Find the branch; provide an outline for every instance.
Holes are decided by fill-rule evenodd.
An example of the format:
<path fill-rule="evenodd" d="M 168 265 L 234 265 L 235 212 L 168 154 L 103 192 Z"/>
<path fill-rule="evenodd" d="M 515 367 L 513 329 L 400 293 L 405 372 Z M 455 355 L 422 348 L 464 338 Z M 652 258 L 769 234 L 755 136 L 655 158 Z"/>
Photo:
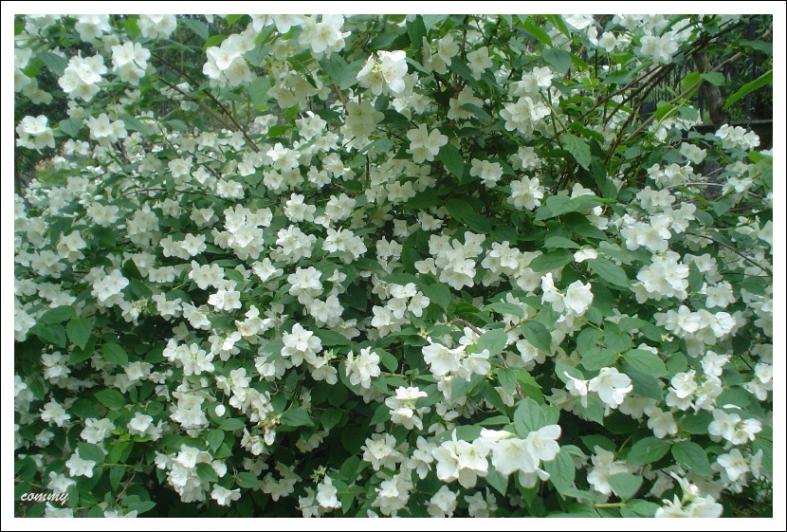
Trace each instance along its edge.
<path fill-rule="evenodd" d="M 703 235 L 687 231 L 685 234 L 701 238 L 707 239 L 732 251 L 743 259 L 765 272 L 769 272 L 771 275 L 768 277 L 772 277 L 772 270 L 768 268 L 763 266 L 757 262 L 726 243 L 715 238 L 705 235 Z"/>
<path fill-rule="evenodd" d="M 259 148 L 252 138 L 251 138 L 246 130 L 237 120 L 233 115 L 211 92 L 202 87 L 201 91 L 208 96 L 208 98 L 218 106 L 224 114 L 234 125 L 237 130 L 241 132 L 244 137 L 254 150 L 258 152 Z M 157 54 L 152 54 L 154 58 L 160 61 L 171 69 L 183 76 L 193 87 L 199 87 L 200 83 L 190 76 L 184 71 L 161 56 Z M 159 79 L 163 79 L 160 75 Z"/>

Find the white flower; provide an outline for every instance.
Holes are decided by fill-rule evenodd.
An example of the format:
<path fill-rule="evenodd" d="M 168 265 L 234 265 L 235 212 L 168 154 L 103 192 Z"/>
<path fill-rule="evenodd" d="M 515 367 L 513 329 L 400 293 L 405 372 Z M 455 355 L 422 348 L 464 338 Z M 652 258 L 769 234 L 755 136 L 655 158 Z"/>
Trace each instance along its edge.
<path fill-rule="evenodd" d="M 705 158 L 707 154 L 707 150 L 702 149 L 697 146 L 693 144 L 683 142 L 680 147 L 680 152 L 685 158 L 691 162 L 696 165 L 700 164 Z"/>
<path fill-rule="evenodd" d="M 220 506 L 229 506 L 234 501 L 239 500 L 241 496 L 240 489 L 236 489 L 230 490 L 215 483 L 211 492 L 211 498 L 217 501 Z"/>
<path fill-rule="evenodd" d="M 52 399 L 41 409 L 41 420 L 48 423 L 53 423 L 59 427 L 64 426 L 65 422 L 69 420 L 71 416 L 56 400 Z"/>
<path fill-rule="evenodd" d="M 471 161 L 470 175 L 478 177 L 481 179 L 484 185 L 490 188 L 494 187 L 501 178 L 503 174 L 503 170 L 500 163 L 476 159 L 474 157 Z"/>
<path fill-rule="evenodd" d="M 506 104 L 500 114 L 505 122 L 504 126 L 507 131 L 519 131 L 526 139 L 532 137 L 533 132 L 544 123 L 544 118 L 549 116 L 550 112 L 549 108 L 539 100 L 535 101 L 529 96 L 522 96 L 515 102 Z"/>
<path fill-rule="evenodd" d="M 749 466 L 740 451 L 736 448 L 729 452 L 718 456 L 717 462 L 724 470 L 727 476 L 731 482 L 735 482 L 742 477 L 744 477 L 749 470 Z"/>
<path fill-rule="evenodd" d="M 617 474 L 629 472 L 629 468 L 625 462 L 615 460 L 613 453 L 595 445 L 594 450 L 594 454 L 591 458 L 593 466 L 587 476 L 588 483 L 596 491 L 605 495 L 609 495 L 613 492 L 608 478 Z"/>
<path fill-rule="evenodd" d="M 92 293 L 100 303 L 104 303 L 109 299 L 118 294 L 129 285 L 129 280 L 123 276 L 119 269 L 115 269 L 107 275 L 93 283 Z"/>
<path fill-rule="evenodd" d="M 573 14 L 571 15 L 561 15 L 566 24 L 576 31 L 580 31 L 590 26 L 594 23 L 593 15 L 581 14 Z"/>
<path fill-rule="evenodd" d="M 80 435 L 86 442 L 93 444 L 98 444 L 110 435 L 111 431 L 114 430 L 115 426 L 108 418 L 97 419 L 93 418 L 85 418 L 85 426 Z"/>
<path fill-rule="evenodd" d="M 572 377 L 568 372 L 563 372 L 568 381 L 565 386 L 568 391 L 571 395 L 579 397 L 582 406 L 587 408 L 588 381 Z"/>
<path fill-rule="evenodd" d="M 177 26 L 177 18 L 173 15 L 144 15 L 139 15 L 137 24 L 143 37 L 151 39 L 167 39 L 175 30 Z"/>
<path fill-rule="evenodd" d="M 322 343 L 319 337 L 315 336 L 314 333 L 305 329 L 298 323 L 295 323 L 290 333 L 285 332 L 282 337 L 284 346 L 281 351 L 282 356 L 290 359 L 293 365 L 297 366 L 301 365 L 304 359 L 314 366 L 319 365 L 316 355 L 322 350 Z"/>
<path fill-rule="evenodd" d="M 341 508 L 341 504 L 337 497 L 338 493 L 332 482 L 331 478 L 326 476 L 323 482 L 319 483 L 317 487 L 316 500 L 319 505 L 322 509 L 331 510 Z"/>
<path fill-rule="evenodd" d="M 380 359 L 379 355 L 371 350 L 371 348 L 363 348 L 356 359 L 352 351 L 348 353 L 346 363 L 346 374 L 349 378 L 351 384 L 360 386 L 367 389 L 371 387 L 371 379 L 380 375 L 381 371 L 379 365 Z"/>
<path fill-rule="evenodd" d="M 694 369 L 689 371 L 675 374 L 671 380 L 672 390 L 678 398 L 683 399 L 690 397 L 694 393 L 697 388 L 697 384 L 694 379 L 695 373 Z"/>
<path fill-rule="evenodd" d="M 127 427 L 130 434 L 140 435 L 144 435 L 152 425 L 153 418 L 151 416 L 137 412 L 132 419 L 128 422 Z"/>
<path fill-rule="evenodd" d="M 656 62 L 665 64 L 671 62 L 673 56 L 678 50 L 679 46 L 679 42 L 672 34 L 668 33 L 660 37 L 651 35 L 644 36 L 641 41 L 642 45 L 640 51 L 641 54 L 651 58 Z"/>
<path fill-rule="evenodd" d="M 424 361 L 428 364 L 433 375 L 437 378 L 439 378 L 449 373 L 459 370 L 460 366 L 460 356 L 464 348 L 460 348 L 450 349 L 438 343 L 431 343 L 421 349 L 424 356 Z"/>
<path fill-rule="evenodd" d="M 219 289 L 219 290 L 208 297 L 208 303 L 213 306 L 217 310 L 222 310 L 229 311 L 242 308 L 240 300 L 240 292 L 236 290 Z"/>
<path fill-rule="evenodd" d="M 16 127 L 16 131 L 18 135 L 17 145 L 32 149 L 38 149 L 46 147 L 55 148 L 55 143 L 52 129 L 48 127 L 48 118 L 44 115 L 40 115 L 36 117 L 25 116 Z"/>
<path fill-rule="evenodd" d="M 433 456 L 437 462 L 436 467 L 436 472 L 439 479 L 449 483 L 457 479 L 464 488 L 471 488 L 475 486 L 478 476 L 485 477 L 488 471 L 488 463 L 486 457 L 488 453 L 488 447 L 477 440 L 472 443 L 461 440 L 456 440 L 454 435 L 454 439 L 446 441 L 432 451 Z"/>
<path fill-rule="evenodd" d="M 320 55 L 327 51 L 330 52 L 339 51 L 343 48 L 345 43 L 344 38 L 350 35 L 350 33 L 341 31 L 345 18 L 341 15 L 322 15 L 320 22 L 316 22 L 316 16 L 307 18 L 303 25 L 303 29 L 299 38 L 299 42 L 302 46 L 311 48 L 312 52 L 317 55 Z"/>
<path fill-rule="evenodd" d="M 529 433 L 525 439 L 526 446 L 537 467 L 539 461 L 547 462 L 553 460 L 559 452 L 559 447 L 557 440 L 561 434 L 561 427 L 558 425 L 547 425 Z"/>
<path fill-rule="evenodd" d="M 403 387 L 399 386 L 396 390 L 395 396 L 386 398 L 385 404 L 391 411 L 391 422 L 402 425 L 410 431 L 415 427 L 421 430 L 423 428 L 421 419 L 418 414 L 420 409 L 416 409 L 415 404 L 419 398 L 427 397 L 427 393 L 423 392 L 417 387 Z"/>
<path fill-rule="evenodd" d="M 616 368 L 606 367 L 601 369 L 598 375 L 589 381 L 588 390 L 597 393 L 599 397 L 605 404 L 611 408 L 617 408 L 623 401 L 625 397 L 633 388 L 630 378 L 626 375 L 620 373 Z"/>
<path fill-rule="evenodd" d="M 373 94 L 378 95 L 382 93 L 384 88 L 394 95 L 398 95 L 404 92 L 405 86 L 404 77 L 407 73 L 408 69 L 405 52 L 401 50 L 395 51 L 378 51 L 376 55 L 370 56 L 364 66 L 359 72 L 356 77 L 362 87 L 369 88 Z"/>
<path fill-rule="evenodd" d="M 591 248 L 582 248 L 574 253 L 573 257 L 575 262 L 580 263 L 588 260 L 597 259 L 598 255 L 597 251 Z"/>
<path fill-rule="evenodd" d="M 80 56 L 75 56 L 71 57 L 67 66 L 64 71 L 63 75 L 58 79 L 58 83 L 65 93 L 74 98 L 79 98 L 87 102 L 92 100 L 99 90 L 98 84 L 103 80 L 102 75 L 108 72 L 102 56 L 98 54 L 88 58 L 84 58 Z"/>
<path fill-rule="evenodd" d="M 96 461 L 82 459 L 79 455 L 78 451 L 75 451 L 67 461 L 65 464 L 69 471 L 69 476 L 84 476 L 89 478 L 93 478 L 93 470 L 96 465 Z"/>
<path fill-rule="evenodd" d="M 566 291 L 564 302 L 567 307 L 577 315 L 580 316 L 584 314 L 591 304 L 593 300 L 593 295 L 590 283 L 583 284 L 579 281 L 575 281 L 569 285 Z"/>
<path fill-rule="evenodd" d="M 447 486 L 443 485 L 431 498 L 427 507 L 427 510 L 432 517 L 451 517 L 456 508 L 457 493 L 451 491 Z"/>
<path fill-rule="evenodd" d="M 507 476 L 517 471 L 522 471 L 528 473 L 534 472 L 537 467 L 536 458 L 531 454 L 531 450 L 525 440 L 518 438 L 508 438 L 500 441 L 492 447 L 492 455 L 491 462 L 495 469 L 502 475 Z"/>
<path fill-rule="evenodd" d="M 657 438 L 664 438 L 669 435 L 674 435 L 678 433 L 678 428 L 671 411 L 663 411 L 656 407 L 652 407 L 645 410 L 645 412 L 649 418 L 647 424 Z"/>
<path fill-rule="evenodd" d="M 439 131 L 439 129 L 434 129 L 430 132 L 425 124 L 421 123 L 417 129 L 412 129 L 407 132 L 407 137 L 410 142 L 410 146 L 407 151 L 413 155 L 413 162 L 417 163 L 421 163 L 425 161 L 432 161 L 439 151 L 441 147 L 448 142 L 448 138 Z"/>
<path fill-rule="evenodd" d="M 147 66 L 147 62 L 150 57 L 150 51 L 138 43 L 128 41 L 122 45 L 116 45 L 112 47 L 113 70 L 121 80 L 132 84 L 137 85 L 145 73 Z"/>
<path fill-rule="evenodd" d="M 511 181 L 511 196 L 508 200 L 518 209 L 525 208 L 531 210 L 541 205 L 541 201 L 544 196 L 544 191 L 537 178 L 531 179 L 527 177 L 521 177 L 523 179 Z"/>
<path fill-rule="evenodd" d="M 474 77 L 478 79 L 485 70 L 493 66 L 492 60 L 489 56 L 489 49 L 485 46 L 467 53 L 466 57 L 468 66 L 470 69 Z"/>

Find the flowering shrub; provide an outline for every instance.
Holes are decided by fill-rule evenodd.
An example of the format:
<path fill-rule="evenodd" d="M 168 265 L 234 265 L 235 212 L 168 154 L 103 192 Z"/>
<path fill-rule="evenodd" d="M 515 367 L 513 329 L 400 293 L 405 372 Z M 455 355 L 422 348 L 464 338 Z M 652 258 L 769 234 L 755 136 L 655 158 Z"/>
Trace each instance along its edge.
<path fill-rule="evenodd" d="M 772 165 L 757 133 L 725 123 L 704 132 L 696 96 L 725 90 L 728 119 L 744 96 L 769 85 L 770 72 L 754 80 L 725 80 L 721 65 L 748 53 L 770 65 L 768 36 L 737 38 L 744 23 L 770 29 L 764 17 L 676 16 L 112 16 L 20 16 L 16 22 L 17 193 L 15 207 L 15 422 L 17 515 L 33 516 L 198 515 L 269 516 L 721 516 L 748 499 L 769 510 L 772 461 Z M 681 84 L 648 111 L 646 98 L 668 74 L 683 71 Z M 47 489 L 68 497 L 23 503 L 19 494 Z M 694 64 L 699 53 L 712 58 L 706 69 Z"/>

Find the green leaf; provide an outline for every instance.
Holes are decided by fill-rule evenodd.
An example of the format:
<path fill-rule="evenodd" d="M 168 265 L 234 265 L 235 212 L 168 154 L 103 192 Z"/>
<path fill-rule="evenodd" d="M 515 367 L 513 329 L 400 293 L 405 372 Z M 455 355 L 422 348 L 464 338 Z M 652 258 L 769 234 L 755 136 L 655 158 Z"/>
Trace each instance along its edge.
<path fill-rule="evenodd" d="M 116 410 L 124 407 L 127 403 L 125 396 L 115 389 L 110 388 L 99 391 L 94 394 L 97 400 L 106 407 L 111 410 Z"/>
<path fill-rule="evenodd" d="M 118 365 L 124 365 L 128 364 L 128 356 L 125 350 L 119 345 L 115 343 L 106 343 L 101 347 L 101 351 L 105 360 Z"/>
<path fill-rule="evenodd" d="M 373 350 L 378 354 L 383 365 L 389 371 L 393 373 L 397 372 L 398 365 L 398 361 L 394 355 L 389 352 L 379 348 Z"/>
<path fill-rule="evenodd" d="M 629 499 L 635 495 L 642 485 L 643 480 L 642 476 L 628 473 L 621 473 L 610 476 L 608 480 L 611 487 L 614 492 L 620 499 L 625 500 Z"/>
<path fill-rule="evenodd" d="M 587 352 L 591 349 L 598 346 L 603 336 L 602 332 L 596 329 L 590 327 L 586 327 L 576 336 L 576 346 L 577 350 L 581 355 Z"/>
<path fill-rule="evenodd" d="M 463 181 L 465 170 L 465 165 L 461 154 L 457 147 L 449 143 L 442 146 L 438 154 L 438 158 L 444 165 L 447 170 L 458 179 L 460 183 Z"/>
<path fill-rule="evenodd" d="M 475 77 L 465 61 L 463 61 L 459 56 L 455 56 L 452 60 L 449 66 L 449 70 L 454 73 L 458 75 L 470 84 L 472 85 L 476 83 Z"/>
<path fill-rule="evenodd" d="M 628 453 L 627 460 L 631 465 L 638 466 L 644 465 L 658 461 L 669 451 L 671 446 L 670 442 L 654 437 L 645 437 L 633 444 Z"/>
<path fill-rule="evenodd" d="M 599 205 L 604 204 L 601 199 L 592 195 L 582 195 L 571 199 L 565 195 L 558 195 L 548 197 L 544 205 L 540 207 L 536 212 L 536 221 L 544 220 L 572 212 L 577 212 L 588 211 Z"/>
<path fill-rule="evenodd" d="M 390 409 L 384 404 L 379 404 L 375 409 L 369 422 L 370 426 L 374 426 L 383 423 L 387 422 L 390 418 Z"/>
<path fill-rule="evenodd" d="M 552 41 L 547 32 L 540 28 L 532 19 L 533 18 L 529 16 L 524 19 L 522 26 L 525 31 L 537 40 L 546 46 L 552 47 Z"/>
<path fill-rule="evenodd" d="M 486 305 L 485 309 L 491 310 L 499 314 L 503 315 L 507 314 L 516 316 L 520 318 L 524 316 L 524 311 L 520 306 L 504 301 L 498 301 Z"/>
<path fill-rule="evenodd" d="M 671 453 L 677 463 L 684 466 L 688 471 L 699 474 L 701 476 L 709 476 L 711 472 L 710 462 L 704 449 L 696 443 L 689 441 L 675 443 L 671 449 Z"/>
<path fill-rule="evenodd" d="M 470 228 L 472 230 L 482 233 L 488 233 L 491 228 L 491 224 L 488 219 L 479 213 L 467 200 L 460 198 L 452 198 L 446 202 L 445 206 L 449 213 L 454 219 Z"/>
<path fill-rule="evenodd" d="M 209 30 L 208 25 L 204 22 L 200 20 L 186 17 L 182 17 L 181 20 L 192 32 L 203 40 L 207 40 L 209 36 Z"/>
<path fill-rule="evenodd" d="M 543 51 L 544 60 L 549 64 L 554 71 L 562 75 L 566 74 L 571 66 L 571 54 L 564 50 L 557 48 L 549 48 Z"/>
<path fill-rule="evenodd" d="M 687 433 L 701 435 L 708 434 L 708 426 L 713 421 L 712 414 L 707 411 L 701 411 L 696 414 L 688 414 L 678 421 L 679 428 Z"/>
<path fill-rule="evenodd" d="M 632 369 L 657 378 L 667 375 L 667 369 L 664 363 L 659 356 L 649 351 L 641 349 L 633 349 L 624 354 L 624 360 L 625 364 Z"/>
<path fill-rule="evenodd" d="M 564 493 L 569 489 L 574 487 L 575 475 L 576 473 L 574 461 L 569 451 L 566 447 L 561 447 L 559 452 L 555 459 L 544 464 L 544 468 L 550 476 L 549 480 L 555 487 L 559 493 Z"/>
<path fill-rule="evenodd" d="M 591 154 L 589 145 L 582 139 L 570 133 L 565 133 L 560 136 L 560 142 L 564 149 L 568 151 L 580 166 L 586 170 L 589 169 L 591 161 Z"/>
<path fill-rule="evenodd" d="M 508 477 L 503 475 L 497 471 L 494 467 L 489 467 L 488 470 L 487 476 L 485 477 L 488 484 L 504 497 L 506 497 L 506 495 L 508 484 Z"/>
<path fill-rule="evenodd" d="M 343 335 L 335 331 L 327 329 L 318 329 L 314 331 L 316 336 L 320 338 L 323 345 L 326 346 L 348 346 L 351 342 Z"/>
<path fill-rule="evenodd" d="M 462 109 L 466 110 L 474 114 L 480 120 L 482 124 L 486 125 L 494 121 L 491 115 L 482 108 L 473 104 L 467 103 L 462 105 Z"/>
<path fill-rule="evenodd" d="M 426 286 L 423 289 L 424 295 L 429 298 L 430 302 L 438 305 L 444 309 L 447 309 L 452 300 L 451 292 L 449 287 L 442 283 L 437 282 Z"/>
<path fill-rule="evenodd" d="M 66 333 L 73 344 L 83 350 L 87 343 L 92 331 L 93 323 L 92 321 L 84 318 L 77 318 L 69 321 L 66 327 Z"/>
<path fill-rule="evenodd" d="M 284 412 L 281 418 L 281 424 L 291 427 L 308 426 L 315 426 L 307 411 L 302 407 L 292 407 Z"/>
<path fill-rule="evenodd" d="M 581 364 L 584 368 L 590 371 L 597 371 L 605 367 L 613 366 L 616 362 L 618 357 L 617 353 L 612 350 L 600 348 L 601 347 L 593 347 L 582 353 Z"/>
<path fill-rule="evenodd" d="M 218 481 L 218 476 L 212 466 L 208 463 L 203 462 L 196 465 L 196 471 L 198 476 L 202 481 L 207 482 L 214 482 Z"/>
<path fill-rule="evenodd" d="M 68 64 L 68 59 L 58 54 L 51 52 L 43 52 L 37 56 L 47 67 L 50 71 L 58 77 L 63 76 L 64 71 Z"/>
<path fill-rule="evenodd" d="M 337 425 L 342 420 L 343 414 L 341 410 L 337 409 L 331 409 L 324 412 L 320 417 L 320 422 L 325 430 L 330 430 Z"/>
<path fill-rule="evenodd" d="M 577 249 L 581 247 L 578 244 L 571 240 L 567 238 L 560 236 L 552 236 L 547 238 L 544 242 L 544 247 L 550 249 L 556 248 L 571 249 Z"/>
<path fill-rule="evenodd" d="M 535 320 L 529 320 L 521 327 L 526 340 L 532 345 L 538 349 L 547 353 L 552 353 L 552 339 L 551 334 L 547 328 L 542 323 Z"/>
<path fill-rule="evenodd" d="M 773 69 L 770 70 L 757 78 L 745 84 L 728 97 L 723 107 L 725 111 L 727 110 L 737 102 L 751 93 L 759 89 L 772 84 L 773 78 Z"/>
<path fill-rule="evenodd" d="M 62 323 L 68 320 L 74 316 L 74 311 L 72 307 L 68 306 L 61 306 L 48 310 L 42 314 L 38 321 L 40 323 L 49 324 L 47 325 Z"/>
<path fill-rule="evenodd" d="M 611 284 L 623 288 L 630 289 L 631 283 L 625 271 L 621 267 L 606 259 L 597 258 L 588 261 L 590 269 L 599 277 Z"/>
<path fill-rule="evenodd" d="M 66 331 L 62 325 L 50 325 L 39 323 L 34 326 L 31 330 L 31 332 L 45 343 L 52 344 L 61 348 L 65 348 L 67 344 Z"/>
<path fill-rule="evenodd" d="M 447 18 L 448 18 L 448 15 L 423 15 L 422 17 L 427 31 L 429 31 L 434 27 L 439 24 Z"/>
<path fill-rule="evenodd" d="M 520 401 L 514 413 L 514 427 L 517 435 L 524 438 L 531 432 L 539 429 L 547 424 L 547 415 L 540 405 L 534 400 L 530 398 L 526 398 Z"/>
<path fill-rule="evenodd" d="M 570 39 L 571 37 L 571 31 L 565 23 L 561 15 L 545 15 L 546 19 L 551 22 L 554 27 L 563 34 Z"/>
<path fill-rule="evenodd" d="M 242 419 L 238 418 L 227 418 L 220 421 L 220 426 L 223 431 L 232 432 L 242 429 L 245 425 L 245 423 Z"/>
<path fill-rule="evenodd" d="M 225 433 L 222 429 L 217 428 L 209 431 L 206 435 L 206 441 L 211 450 L 214 452 L 220 447 L 224 439 Z"/>
<path fill-rule="evenodd" d="M 328 73 L 333 82 L 338 86 L 340 90 L 346 90 L 357 83 L 356 77 L 365 62 L 364 60 L 359 60 L 352 63 L 347 63 L 347 61 L 338 54 L 331 54 L 327 59 L 323 59 L 320 63 L 324 71 Z"/>
<path fill-rule="evenodd" d="M 255 489 L 259 486 L 260 482 L 259 478 L 252 473 L 248 472 L 239 472 L 237 475 L 237 485 L 242 488 L 247 489 Z"/>
<path fill-rule="evenodd" d="M 482 334 L 476 342 L 477 350 L 479 353 L 485 349 L 489 351 L 490 356 L 494 356 L 502 352 L 505 348 L 507 339 L 507 335 L 504 329 L 493 329 Z"/>
<path fill-rule="evenodd" d="M 702 79 L 715 86 L 719 87 L 725 85 L 725 77 L 723 73 L 714 71 L 715 72 L 706 72 L 701 74 Z"/>
<path fill-rule="evenodd" d="M 565 250 L 558 250 L 545 253 L 532 260 L 529 266 L 536 273 L 558 270 L 573 261 L 573 254 Z"/>
<path fill-rule="evenodd" d="M 264 105 L 270 98 L 269 92 L 271 87 L 270 80 L 266 77 L 258 77 L 248 85 L 248 91 L 253 105 L 256 106 Z"/>
<path fill-rule="evenodd" d="M 127 468 L 118 466 L 112 466 L 109 471 L 109 480 L 110 486 L 113 492 L 118 492 L 119 490 L 120 484 L 125 474 Z"/>
<path fill-rule="evenodd" d="M 83 125 L 83 121 L 73 118 L 69 118 L 63 120 L 58 123 L 58 127 L 60 131 L 72 138 L 76 138 Z"/>
<path fill-rule="evenodd" d="M 77 451 L 80 457 L 86 460 L 90 460 L 95 462 L 98 464 L 103 464 L 106 453 L 103 449 L 97 445 L 80 441 L 77 445 Z"/>
<path fill-rule="evenodd" d="M 422 15 L 417 15 L 413 21 L 407 24 L 407 30 L 412 49 L 416 52 L 421 50 L 423 39 L 426 35 L 427 31 Z"/>
<path fill-rule="evenodd" d="M 627 365 L 624 368 L 625 372 L 631 379 L 634 393 L 643 397 L 651 398 L 660 401 L 662 398 L 662 391 L 658 379 L 648 374 L 633 369 Z"/>
<path fill-rule="evenodd" d="M 658 504 L 648 501 L 640 499 L 627 501 L 620 511 L 622 517 L 654 517 L 655 513 L 660 507 Z"/>
<path fill-rule="evenodd" d="M 148 134 L 148 127 L 140 120 L 132 116 L 128 115 L 123 115 L 122 120 L 124 124 L 128 130 L 136 131 L 140 132 L 144 135 Z"/>
<path fill-rule="evenodd" d="M 520 368 L 514 371 L 517 379 L 517 380 L 526 396 L 533 398 L 538 402 L 543 403 L 543 395 L 540 384 L 535 379 L 525 368 Z"/>
<path fill-rule="evenodd" d="M 136 511 L 140 515 L 150 510 L 156 506 L 155 502 L 151 500 L 144 500 L 140 499 L 139 495 L 133 494 L 135 495 L 127 495 L 123 500 L 123 505 L 130 511 Z"/>

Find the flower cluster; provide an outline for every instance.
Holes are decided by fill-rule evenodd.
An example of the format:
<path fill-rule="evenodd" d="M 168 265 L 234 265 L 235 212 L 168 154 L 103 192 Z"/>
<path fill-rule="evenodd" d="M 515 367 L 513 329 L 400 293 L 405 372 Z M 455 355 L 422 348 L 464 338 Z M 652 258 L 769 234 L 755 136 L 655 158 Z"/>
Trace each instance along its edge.
<path fill-rule="evenodd" d="M 705 516 L 734 515 L 741 500 L 767 508 L 772 476 L 774 359 L 772 153 L 755 131 L 721 122 L 704 134 L 693 93 L 670 99 L 646 114 L 652 80 L 667 79 L 691 60 L 691 75 L 729 95 L 755 85 L 694 72 L 698 46 L 732 42 L 723 62 L 751 54 L 767 65 L 769 47 L 739 32 L 740 16 L 238 15 L 32 16 L 16 20 L 14 63 L 18 173 L 14 207 L 14 435 L 16 491 L 46 488 L 68 496 L 66 504 L 19 504 L 18 515 L 91 516 L 196 514 L 214 516 Z"/>

